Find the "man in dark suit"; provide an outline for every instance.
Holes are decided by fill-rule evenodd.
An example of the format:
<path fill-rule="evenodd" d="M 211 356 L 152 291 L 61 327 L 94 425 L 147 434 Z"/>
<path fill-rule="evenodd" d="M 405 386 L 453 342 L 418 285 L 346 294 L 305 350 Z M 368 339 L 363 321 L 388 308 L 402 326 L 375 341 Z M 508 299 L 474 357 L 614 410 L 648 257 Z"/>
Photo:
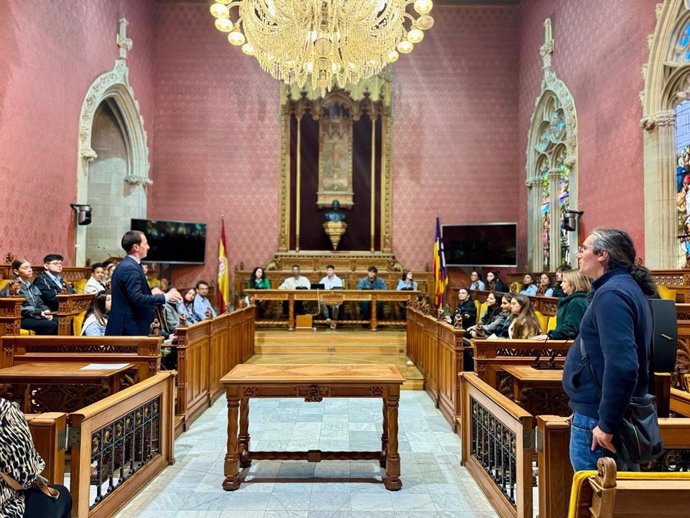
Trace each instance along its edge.
<path fill-rule="evenodd" d="M 179 292 L 173 288 L 164 294 L 159 288 L 150 289 L 145 275 L 141 266 L 141 260 L 146 257 L 149 247 L 145 234 L 139 231 L 128 231 L 122 238 L 121 245 L 128 255 L 116 268 L 111 281 L 112 305 L 107 324 L 105 334 L 109 336 L 148 336 L 150 331 L 150 326 L 154 319 L 155 305 L 168 302 L 175 303 L 182 299 Z"/>
<path fill-rule="evenodd" d="M 59 304 L 57 297 L 65 287 L 65 292 L 71 294 L 76 293 L 74 288 L 66 284 L 61 275 L 63 267 L 63 256 L 56 254 L 49 254 L 44 259 L 44 271 L 35 278 L 34 285 L 41 291 L 41 298 L 46 306 L 53 312 L 57 312 Z"/>

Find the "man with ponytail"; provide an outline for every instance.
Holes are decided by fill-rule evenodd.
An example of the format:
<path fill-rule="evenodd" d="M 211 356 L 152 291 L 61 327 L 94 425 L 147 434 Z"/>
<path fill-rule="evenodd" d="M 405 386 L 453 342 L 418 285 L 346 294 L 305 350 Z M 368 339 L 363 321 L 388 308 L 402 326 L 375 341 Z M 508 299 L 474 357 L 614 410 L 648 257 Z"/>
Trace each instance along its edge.
<path fill-rule="evenodd" d="M 570 399 L 569 405 L 573 411 L 570 444 L 570 459 L 575 470 L 594 469 L 600 456 L 616 456 L 615 437 L 621 427 L 624 414 L 632 397 L 647 395 L 649 386 L 648 363 L 648 352 L 652 331 L 652 314 L 646 297 L 656 295 L 656 285 L 649 271 L 637 262 L 635 247 L 629 235 L 621 230 L 609 228 L 596 228 L 578 249 L 579 271 L 592 280 L 591 301 L 581 322 L 579 336 L 568 352 L 563 373 L 563 386 Z M 619 460 L 619 468 L 634 469 L 634 466 L 624 466 Z"/>

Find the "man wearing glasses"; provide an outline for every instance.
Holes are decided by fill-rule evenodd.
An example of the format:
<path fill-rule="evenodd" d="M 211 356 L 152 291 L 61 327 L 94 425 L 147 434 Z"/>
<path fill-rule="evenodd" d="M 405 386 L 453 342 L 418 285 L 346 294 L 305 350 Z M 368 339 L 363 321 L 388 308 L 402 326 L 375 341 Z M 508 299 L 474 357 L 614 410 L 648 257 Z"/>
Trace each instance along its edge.
<path fill-rule="evenodd" d="M 34 283 L 41 292 L 41 298 L 46 306 L 53 312 L 57 312 L 59 304 L 57 297 L 58 294 L 63 293 L 63 288 L 65 289 L 64 293 L 74 294 L 76 291 L 71 285 L 67 285 L 61 275 L 63 267 L 63 256 L 56 254 L 49 254 L 44 259 L 44 271 L 36 277 Z"/>

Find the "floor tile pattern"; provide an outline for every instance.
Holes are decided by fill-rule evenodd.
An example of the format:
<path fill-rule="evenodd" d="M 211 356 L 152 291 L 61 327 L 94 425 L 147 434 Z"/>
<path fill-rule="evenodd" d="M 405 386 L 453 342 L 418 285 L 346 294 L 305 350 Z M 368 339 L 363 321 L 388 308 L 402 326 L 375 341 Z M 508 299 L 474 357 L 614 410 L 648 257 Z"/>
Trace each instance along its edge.
<path fill-rule="evenodd" d="M 493 517 L 497 516 L 467 471 L 460 466 L 460 441 L 424 391 L 405 391 L 401 394 L 399 434 L 403 488 L 400 492 L 387 492 L 382 483 L 383 472 L 375 461 L 326 461 L 313 464 L 297 461 L 256 461 L 244 472 L 245 480 L 239 490 L 229 493 L 222 490 L 227 414 L 225 401 L 222 397 L 176 440 L 176 464 L 167 468 L 118 514 L 116 518 L 332 518 Z M 381 403 L 376 399 L 328 399 L 318 403 L 281 399 L 258 399 L 251 402 L 250 415 L 251 448 L 257 450 L 374 450 L 380 447 L 381 423 Z"/>

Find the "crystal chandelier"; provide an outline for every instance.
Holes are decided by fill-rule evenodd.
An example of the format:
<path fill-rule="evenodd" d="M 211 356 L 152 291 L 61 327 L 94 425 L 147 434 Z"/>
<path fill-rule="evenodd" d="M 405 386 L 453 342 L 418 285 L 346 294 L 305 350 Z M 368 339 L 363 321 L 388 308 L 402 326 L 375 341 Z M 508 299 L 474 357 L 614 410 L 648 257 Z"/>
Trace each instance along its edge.
<path fill-rule="evenodd" d="M 232 45 L 241 46 L 244 53 L 255 57 L 263 69 L 274 77 L 289 84 L 295 83 L 302 87 L 309 79 L 313 89 L 329 90 L 335 82 L 343 89 L 348 82 L 354 84 L 379 72 L 388 64 L 397 61 L 399 53 L 408 54 L 424 37 L 424 32 L 433 26 L 434 20 L 429 14 L 433 6 L 432 0 L 216 0 L 210 8 L 217 30 L 228 33 L 228 40 Z"/>

